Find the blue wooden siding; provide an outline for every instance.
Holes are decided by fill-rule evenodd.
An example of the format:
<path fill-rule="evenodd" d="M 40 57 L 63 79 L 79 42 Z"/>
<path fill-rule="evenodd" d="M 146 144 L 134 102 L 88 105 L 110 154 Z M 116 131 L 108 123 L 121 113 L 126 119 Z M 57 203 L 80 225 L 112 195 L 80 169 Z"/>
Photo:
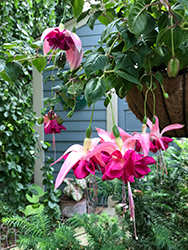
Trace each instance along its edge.
<path fill-rule="evenodd" d="M 129 109 L 128 105 L 125 99 L 122 99 L 118 98 L 118 123 L 119 127 L 123 128 L 125 131 L 131 134 L 132 133 L 135 131 L 140 132 L 142 131 L 142 124 Z"/>

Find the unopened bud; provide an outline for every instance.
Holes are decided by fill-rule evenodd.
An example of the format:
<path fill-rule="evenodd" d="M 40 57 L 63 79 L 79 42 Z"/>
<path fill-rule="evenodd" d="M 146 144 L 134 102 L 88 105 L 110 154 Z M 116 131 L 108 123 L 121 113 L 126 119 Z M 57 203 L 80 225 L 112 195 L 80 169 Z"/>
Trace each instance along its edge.
<path fill-rule="evenodd" d="M 58 125 L 64 124 L 63 123 L 64 121 L 63 120 L 59 115 L 56 120 L 57 120 Z"/>
<path fill-rule="evenodd" d="M 71 118 L 73 116 L 74 112 L 72 109 L 67 115 L 68 118 Z"/>
<path fill-rule="evenodd" d="M 92 132 L 92 128 L 93 127 L 89 126 L 86 131 L 86 137 L 89 138 L 91 137 Z"/>
<path fill-rule="evenodd" d="M 143 124 L 146 124 L 147 122 L 147 116 L 144 116 L 143 120 Z"/>
<path fill-rule="evenodd" d="M 119 130 L 115 124 L 112 129 L 114 137 L 117 138 L 120 136 Z"/>
<path fill-rule="evenodd" d="M 43 124 L 44 120 L 43 116 L 39 117 L 38 116 L 37 123 L 39 124 Z"/>
<path fill-rule="evenodd" d="M 49 120 L 53 120 L 55 118 L 54 113 L 51 109 L 48 113 L 48 118 Z"/>

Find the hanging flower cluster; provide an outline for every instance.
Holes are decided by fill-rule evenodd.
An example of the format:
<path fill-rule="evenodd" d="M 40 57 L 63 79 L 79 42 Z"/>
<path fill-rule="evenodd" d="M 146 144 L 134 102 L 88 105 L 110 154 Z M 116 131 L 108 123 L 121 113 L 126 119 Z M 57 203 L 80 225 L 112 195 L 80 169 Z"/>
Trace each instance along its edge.
<path fill-rule="evenodd" d="M 63 181 L 68 172 L 72 169 L 76 178 L 84 178 L 90 174 L 94 175 L 96 170 L 100 169 L 103 175 L 101 180 L 112 180 L 116 178 L 121 179 L 124 184 L 128 184 L 129 207 L 131 220 L 135 220 L 134 209 L 134 203 L 130 183 L 134 182 L 134 178 L 141 179 L 152 170 L 147 166 L 157 163 L 152 157 L 148 156 L 149 151 L 155 152 L 159 150 L 166 150 L 172 139 L 166 137 L 162 137 L 162 134 L 167 131 L 174 129 L 179 129 L 184 126 L 179 124 L 174 124 L 167 127 L 160 133 L 159 128 L 158 118 L 155 117 L 156 122 L 153 126 L 149 119 L 147 123 L 151 131 L 148 134 L 144 123 L 141 134 L 135 132 L 131 135 L 127 133 L 122 129 L 115 126 L 112 133 L 109 133 L 102 129 L 96 128 L 99 138 L 95 138 L 91 139 L 86 137 L 83 146 L 76 144 L 67 149 L 63 155 L 53 163 L 50 165 L 53 165 L 63 159 L 65 160 L 58 174 L 55 184 L 55 189 L 57 189 Z M 135 237 L 137 238 L 135 229 Z"/>
<path fill-rule="evenodd" d="M 80 39 L 76 34 L 64 29 L 61 29 L 61 24 L 60 27 L 51 28 L 47 28 L 43 33 L 41 37 L 41 41 L 45 40 L 44 41 L 43 49 L 44 55 L 47 55 L 50 50 L 52 49 L 53 51 L 59 48 L 60 49 L 66 51 L 66 57 L 68 62 L 71 70 L 77 69 L 82 60 L 83 56 L 83 51 L 82 44 Z"/>
<path fill-rule="evenodd" d="M 46 135 L 49 134 L 53 134 L 53 147 L 55 150 L 55 134 L 57 133 L 61 133 L 61 130 L 66 130 L 66 128 L 62 125 L 63 121 L 63 120 L 60 116 L 56 116 L 58 115 L 52 111 L 54 110 L 50 110 L 45 116 L 42 116 L 37 119 L 38 124 L 43 124 L 44 122 L 44 131 Z"/>

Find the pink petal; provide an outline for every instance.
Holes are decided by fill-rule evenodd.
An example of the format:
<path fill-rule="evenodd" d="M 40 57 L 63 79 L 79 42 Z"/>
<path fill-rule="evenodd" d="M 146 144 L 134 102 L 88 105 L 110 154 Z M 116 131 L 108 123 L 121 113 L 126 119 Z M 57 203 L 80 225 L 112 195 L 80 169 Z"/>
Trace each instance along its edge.
<path fill-rule="evenodd" d="M 147 175 L 150 171 L 151 173 L 151 170 L 147 165 L 143 164 L 139 164 L 137 165 L 136 163 L 135 170 L 142 175 Z"/>
<path fill-rule="evenodd" d="M 162 130 L 160 135 L 162 136 L 162 134 L 170 130 L 179 129 L 183 128 L 184 126 L 185 125 L 177 124 L 174 124 L 167 126 Z"/>
<path fill-rule="evenodd" d="M 131 137 L 131 135 L 123 130 L 122 128 L 118 127 L 120 133 L 120 137 L 121 136 L 123 141 L 127 140 L 126 139 Z"/>
<path fill-rule="evenodd" d="M 72 39 L 75 45 L 75 46 L 79 53 L 80 53 L 82 49 L 82 45 L 81 40 L 76 33 L 73 33 L 67 30 L 66 29 L 65 34 L 68 33 Z"/>
<path fill-rule="evenodd" d="M 159 121 L 157 116 L 155 116 L 155 124 L 152 126 L 151 131 L 150 133 L 155 134 L 158 136 L 160 135 L 159 126 Z"/>
<path fill-rule="evenodd" d="M 147 120 L 147 124 L 151 131 L 152 127 L 152 123 L 150 119 L 148 117 Z"/>
<path fill-rule="evenodd" d="M 41 36 L 41 41 L 43 41 L 46 36 L 53 30 L 58 27 L 54 27 L 56 28 L 48 28 L 44 30 Z"/>
<path fill-rule="evenodd" d="M 78 68 L 78 67 L 80 64 L 82 60 L 83 56 L 83 48 L 79 53 L 78 50 L 77 51 L 76 47 L 73 47 L 66 51 L 66 56 L 67 60 L 69 63 L 70 69 L 73 70 L 77 68 Z"/>
<path fill-rule="evenodd" d="M 165 150 L 165 147 L 162 141 L 158 136 L 154 134 L 150 134 L 151 137 L 155 137 L 154 141 L 155 140 L 157 140 L 157 141 L 162 149 Z"/>
<path fill-rule="evenodd" d="M 86 177 L 89 173 L 85 168 L 84 165 L 85 165 L 85 161 L 84 160 L 80 160 L 78 164 L 74 170 L 74 174 L 77 179 L 81 179 Z"/>
<path fill-rule="evenodd" d="M 104 151 L 110 154 L 119 148 L 118 147 L 116 144 L 116 143 L 109 142 L 105 142 L 103 143 L 102 143 L 96 146 L 91 152 L 87 154 L 84 158 L 86 160 L 90 158 L 96 154 L 97 154 L 102 151 Z"/>
<path fill-rule="evenodd" d="M 126 152 L 128 156 L 128 157 L 125 164 L 125 172 L 127 176 L 129 176 L 134 175 L 135 171 L 135 159 L 136 155 L 135 151 L 131 151 L 131 150 L 127 152 Z"/>
<path fill-rule="evenodd" d="M 125 152 L 130 149 L 130 150 L 134 150 L 135 146 L 135 145 L 137 138 L 131 136 L 131 137 L 125 140 L 122 147 L 122 151 Z"/>
<path fill-rule="evenodd" d="M 94 128 L 96 129 L 99 136 L 106 142 L 111 142 L 112 141 L 111 136 L 112 135 L 108 132 L 104 130 L 99 128 Z"/>
<path fill-rule="evenodd" d="M 45 56 L 46 56 L 51 49 L 52 49 L 49 44 L 47 40 L 45 40 L 43 46 L 43 52 Z"/>
<path fill-rule="evenodd" d="M 64 179 L 67 174 L 71 169 L 83 156 L 78 154 L 76 153 L 78 152 L 71 152 L 66 159 L 61 168 L 57 176 L 55 183 L 55 190 L 60 186 Z"/>
<path fill-rule="evenodd" d="M 56 161 L 51 164 L 51 166 L 52 166 L 63 159 L 64 159 L 64 156 L 68 154 L 68 153 L 72 151 L 79 152 L 80 152 L 80 154 L 80 155 L 84 156 L 84 154 L 83 153 L 81 155 L 81 152 L 83 152 L 83 150 L 83 146 L 82 146 L 78 144 L 75 144 L 73 145 L 66 150 L 63 155 L 56 160 Z"/>
<path fill-rule="evenodd" d="M 96 145 L 97 147 L 97 145 L 100 141 L 102 139 L 98 138 L 92 138 L 91 141 L 91 146 L 90 147 L 91 149 L 95 147 Z"/>

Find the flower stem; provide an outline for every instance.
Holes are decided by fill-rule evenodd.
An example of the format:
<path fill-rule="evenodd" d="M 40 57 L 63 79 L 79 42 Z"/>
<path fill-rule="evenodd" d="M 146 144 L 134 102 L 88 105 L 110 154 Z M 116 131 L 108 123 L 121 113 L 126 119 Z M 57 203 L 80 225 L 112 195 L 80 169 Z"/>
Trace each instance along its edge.
<path fill-rule="evenodd" d="M 173 28 L 171 28 L 171 43 L 172 49 L 171 47 L 172 51 L 172 58 L 174 58 L 174 45 L 173 32 Z M 171 26 L 173 26 L 173 18 L 171 15 Z"/>

